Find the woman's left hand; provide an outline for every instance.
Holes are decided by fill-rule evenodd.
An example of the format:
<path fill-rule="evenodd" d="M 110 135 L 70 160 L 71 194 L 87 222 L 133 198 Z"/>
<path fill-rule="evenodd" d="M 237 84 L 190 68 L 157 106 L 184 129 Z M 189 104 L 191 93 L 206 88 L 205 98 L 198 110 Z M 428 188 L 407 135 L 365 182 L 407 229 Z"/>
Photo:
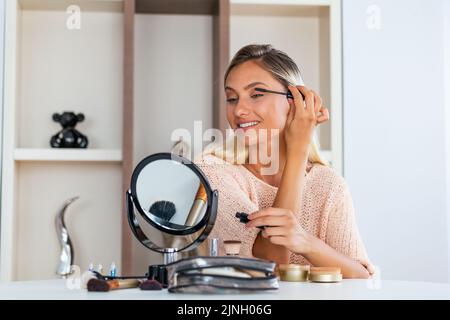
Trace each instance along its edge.
<path fill-rule="evenodd" d="M 253 227 L 264 226 L 262 232 L 262 236 L 269 239 L 271 243 L 284 246 L 291 251 L 300 254 L 308 254 L 312 249 L 312 236 L 305 231 L 300 225 L 291 210 L 279 208 L 270 207 L 251 214 L 248 217 L 250 221 L 246 225 L 246 227 Z"/>

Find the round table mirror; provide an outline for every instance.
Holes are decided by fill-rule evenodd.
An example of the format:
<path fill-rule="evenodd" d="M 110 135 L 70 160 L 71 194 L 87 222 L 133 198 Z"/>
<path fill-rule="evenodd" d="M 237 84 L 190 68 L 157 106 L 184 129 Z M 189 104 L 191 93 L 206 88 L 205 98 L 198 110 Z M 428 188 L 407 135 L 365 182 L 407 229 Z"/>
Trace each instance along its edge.
<path fill-rule="evenodd" d="M 200 169 L 193 163 L 186 159 L 177 155 L 169 153 L 159 153 L 147 157 L 140 162 L 133 171 L 130 188 L 127 192 L 127 206 L 128 220 L 133 233 L 142 244 L 153 251 L 164 253 L 164 263 L 173 262 L 176 258 L 176 252 L 187 251 L 197 248 L 206 238 L 214 225 L 217 211 L 217 191 L 213 191 L 207 179 Z"/>

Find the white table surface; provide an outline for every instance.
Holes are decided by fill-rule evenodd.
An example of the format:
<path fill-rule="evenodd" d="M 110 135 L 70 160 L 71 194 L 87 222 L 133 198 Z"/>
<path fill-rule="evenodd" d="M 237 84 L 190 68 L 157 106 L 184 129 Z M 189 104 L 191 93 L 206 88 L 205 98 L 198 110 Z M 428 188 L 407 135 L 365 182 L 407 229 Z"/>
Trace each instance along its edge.
<path fill-rule="evenodd" d="M 450 299 L 450 284 L 444 283 L 411 282 L 401 281 L 380 281 L 377 285 L 364 280 L 344 280 L 340 283 L 332 284 L 304 283 L 279 282 L 280 286 L 278 290 L 270 292 L 261 292 L 249 294 L 226 295 L 179 294 L 169 293 L 165 290 L 161 291 L 142 291 L 138 289 L 125 289 L 106 292 L 90 292 L 81 289 L 68 289 L 65 280 L 50 280 L 46 281 L 12 282 L 0 284 L 0 299 L 35 299 L 44 300 L 49 299 L 68 300 L 95 300 L 99 299 L 112 300 L 137 300 L 146 299 L 153 300 L 157 299 L 172 300 L 199 300 L 212 299 L 225 300 L 229 299 L 236 300 L 280 300 L 333 299 Z"/>

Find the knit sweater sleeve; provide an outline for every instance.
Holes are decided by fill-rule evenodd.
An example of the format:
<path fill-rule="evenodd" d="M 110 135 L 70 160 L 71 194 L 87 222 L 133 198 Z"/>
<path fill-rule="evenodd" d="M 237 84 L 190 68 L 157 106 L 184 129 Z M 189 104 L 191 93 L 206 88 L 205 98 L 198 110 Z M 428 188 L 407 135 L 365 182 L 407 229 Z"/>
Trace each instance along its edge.
<path fill-rule="evenodd" d="M 209 161 L 197 163 L 197 165 L 203 172 L 208 179 L 212 189 L 218 191 L 218 210 L 215 224 L 209 238 L 218 238 L 220 243 L 219 248 L 219 252 L 221 255 L 225 254 L 223 244 L 223 240 L 239 240 L 242 242 L 241 247 L 240 256 L 245 257 L 253 257 L 252 250 L 254 241 L 259 231 L 254 228 L 245 228 L 245 224 L 241 223 L 235 216 L 236 212 L 240 212 L 251 213 L 259 210 L 257 203 L 252 195 L 252 187 L 239 171 L 236 166 L 210 158 Z"/>
<path fill-rule="evenodd" d="M 339 252 L 358 261 L 367 268 L 370 263 L 367 256 L 366 250 L 357 227 L 355 211 L 350 191 L 342 176 L 336 176 L 335 182 L 331 190 L 333 200 L 331 205 L 327 214 L 327 219 L 325 237 L 325 242 Z"/>

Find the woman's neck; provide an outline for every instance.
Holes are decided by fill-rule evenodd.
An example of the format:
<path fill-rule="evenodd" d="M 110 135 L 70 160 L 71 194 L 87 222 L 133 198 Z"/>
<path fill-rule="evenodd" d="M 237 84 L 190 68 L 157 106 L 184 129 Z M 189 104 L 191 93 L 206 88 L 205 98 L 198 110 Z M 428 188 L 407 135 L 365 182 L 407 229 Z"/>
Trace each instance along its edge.
<path fill-rule="evenodd" d="M 257 162 L 253 164 L 245 164 L 244 166 L 257 177 L 268 184 L 278 188 L 279 186 L 284 169 L 286 162 L 286 146 L 283 138 L 282 141 L 279 143 L 278 154 L 272 154 L 272 148 L 266 148 L 270 154 L 271 162 L 268 164 L 262 164 L 260 161 L 259 156 Z M 274 166 L 278 168 L 273 174 L 261 174 L 264 168 L 272 167 Z M 271 163 L 274 161 L 278 163 Z M 257 150 L 259 155 L 259 149 L 258 150 Z"/>

